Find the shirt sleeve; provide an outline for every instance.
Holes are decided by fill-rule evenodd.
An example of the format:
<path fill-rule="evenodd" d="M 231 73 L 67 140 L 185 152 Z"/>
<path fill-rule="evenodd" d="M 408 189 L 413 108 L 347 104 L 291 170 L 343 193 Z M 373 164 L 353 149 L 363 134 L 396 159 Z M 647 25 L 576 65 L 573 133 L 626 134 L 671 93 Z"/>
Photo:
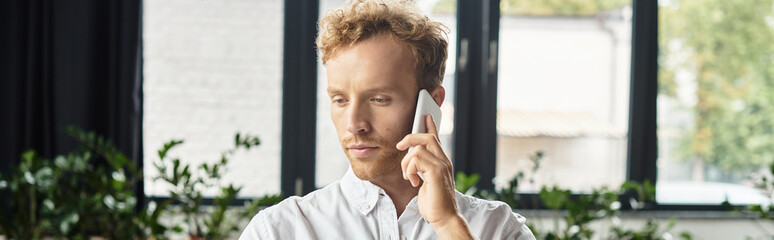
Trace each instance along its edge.
<path fill-rule="evenodd" d="M 266 219 L 266 216 L 260 212 L 254 216 L 251 220 L 247 226 L 243 231 L 238 240 L 270 240 L 277 239 L 269 232 L 271 231 L 268 226 L 271 226 Z"/>
<path fill-rule="evenodd" d="M 511 212 L 511 218 L 512 218 L 510 222 L 514 223 L 517 227 L 512 228 L 511 232 L 506 234 L 504 239 L 528 240 L 536 240 L 534 235 L 526 224 L 526 218 L 515 212 Z"/>
<path fill-rule="evenodd" d="M 526 225 L 527 219 L 521 215 L 513 211 L 511 207 L 503 202 L 483 200 L 470 197 L 465 197 L 460 201 L 468 204 L 460 207 L 464 212 L 463 214 L 468 222 L 472 234 L 479 239 L 497 239 L 520 240 L 535 240 L 534 235 Z"/>
<path fill-rule="evenodd" d="M 511 239 L 524 240 L 536 240 L 535 236 L 534 235 L 526 224 L 525 224 L 521 226 L 521 228 L 517 231 L 515 231 L 513 238 L 509 238 Z"/>

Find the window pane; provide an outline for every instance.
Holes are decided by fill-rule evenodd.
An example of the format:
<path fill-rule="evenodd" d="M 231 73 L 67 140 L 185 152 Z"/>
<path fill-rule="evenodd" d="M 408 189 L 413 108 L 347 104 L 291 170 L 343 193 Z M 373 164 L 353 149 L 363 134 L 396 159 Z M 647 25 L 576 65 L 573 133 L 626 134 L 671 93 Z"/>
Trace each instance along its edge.
<path fill-rule="evenodd" d="M 330 102 L 326 91 L 327 85 L 327 75 L 325 67 L 318 61 L 318 98 L 317 116 L 316 183 L 317 187 L 323 187 L 341 178 L 349 166 L 349 162 L 340 145 L 336 131 L 330 117 Z M 451 135 L 453 128 L 454 90 L 454 82 L 455 64 L 454 59 L 456 47 L 456 1 L 442 0 L 417 0 L 417 6 L 431 19 L 444 23 L 450 30 L 448 37 L 449 43 L 445 77 L 442 84 L 446 90 L 446 99 L 442 105 L 442 121 L 439 136 L 443 148 L 447 155 L 453 160 L 451 154 Z M 320 0 L 320 17 L 329 9 L 338 8 L 344 4 L 345 0 Z"/>
<path fill-rule="evenodd" d="M 602 1 L 578 0 L 573 4 L 557 1 L 528 1 L 502 0 L 501 5 L 500 38 L 498 80 L 498 146 L 496 187 L 502 187 L 521 172 L 524 177 L 519 186 L 522 191 L 537 192 L 543 186 L 558 186 L 576 191 L 584 191 L 603 186 L 617 186 L 625 180 L 628 124 L 631 36 L 631 0 L 616 0 Z M 540 151 L 544 153 L 535 170 L 535 163 L 530 157 Z"/>
<path fill-rule="evenodd" d="M 220 182 L 223 184 L 233 183 L 243 187 L 240 195 L 244 197 L 257 196 L 269 193 L 279 193 L 281 108 L 281 82 L 283 0 L 262 1 L 146 0 L 144 6 L 144 122 L 145 194 L 152 196 L 168 196 L 169 187 L 160 181 L 155 183 L 152 178 L 157 175 L 153 163 L 159 160 L 156 151 L 169 139 L 185 139 L 184 145 L 168 153 L 195 167 L 206 161 L 212 163 L 220 159 L 220 153 L 234 146 L 234 134 L 239 132 L 257 135 L 262 142 L 257 148 L 238 152 L 230 159 L 227 172 Z M 217 189 L 210 189 L 206 195 L 215 196 Z"/>
<path fill-rule="evenodd" d="M 317 187 L 321 188 L 341 178 L 349 166 L 349 162 L 339 143 L 336 129 L 330 117 L 330 101 L 327 92 L 327 72 L 318 56 L 318 73 L 317 112 L 316 135 L 317 139 L 316 154 L 316 165 L 315 182 Z M 345 0 L 320 0 L 320 8 L 319 17 L 323 16 L 327 10 L 341 7 L 345 2 Z"/>
<path fill-rule="evenodd" d="M 659 147 L 657 197 L 657 202 L 671 204 L 719 204 L 726 200 L 733 204 L 768 203 L 768 199 L 762 190 L 755 189 L 753 180 L 766 172 L 774 157 L 774 40 L 774 18 L 772 1 L 755 2 L 751 1 L 697 1 L 661 0 L 659 4 L 659 38 L 660 42 L 658 112 L 658 141 Z"/>

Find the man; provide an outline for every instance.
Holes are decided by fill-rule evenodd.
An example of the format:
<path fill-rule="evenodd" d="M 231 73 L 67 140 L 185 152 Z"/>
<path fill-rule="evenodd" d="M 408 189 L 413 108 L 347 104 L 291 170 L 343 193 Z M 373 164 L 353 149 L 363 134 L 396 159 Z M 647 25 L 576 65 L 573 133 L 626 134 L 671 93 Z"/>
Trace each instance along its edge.
<path fill-rule="evenodd" d="M 240 239 L 505 239 L 534 239 L 523 217 L 512 212 L 509 206 L 501 202 L 483 200 L 463 195 L 454 190 L 453 169 L 450 161 L 441 148 L 437 136 L 437 130 L 429 114 L 425 119 L 428 134 L 410 134 L 419 89 L 427 89 L 438 105 L 443 103 L 445 91 L 441 84 L 444 75 L 447 50 L 446 32 L 443 26 L 418 13 L 412 4 L 393 1 L 360 0 L 351 3 L 341 9 L 327 12 L 320 21 L 320 30 L 317 42 L 323 64 L 327 67 L 328 84 L 327 88 L 331 103 L 331 117 L 351 166 L 342 179 L 303 197 L 291 197 L 258 213 L 243 232 Z M 422 173 L 424 181 L 417 174 Z"/>

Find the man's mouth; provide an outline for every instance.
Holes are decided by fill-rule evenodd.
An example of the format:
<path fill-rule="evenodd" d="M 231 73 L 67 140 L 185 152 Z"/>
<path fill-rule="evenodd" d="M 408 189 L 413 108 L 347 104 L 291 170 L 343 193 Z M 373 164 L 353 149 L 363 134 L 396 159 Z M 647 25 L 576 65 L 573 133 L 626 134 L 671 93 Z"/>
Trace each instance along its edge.
<path fill-rule="evenodd" d="M 367 157 L 372 155 L 376 153 L 378 146 L 369 144 L 352 144 L 347 147 L 348 150 L 353 156 L 361 158 Z"/>

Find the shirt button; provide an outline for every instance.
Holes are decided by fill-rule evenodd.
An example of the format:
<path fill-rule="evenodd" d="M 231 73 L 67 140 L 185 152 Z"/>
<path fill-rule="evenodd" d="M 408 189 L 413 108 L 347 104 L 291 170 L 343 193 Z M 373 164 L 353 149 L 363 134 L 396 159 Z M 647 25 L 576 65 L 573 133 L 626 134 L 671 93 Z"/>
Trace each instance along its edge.
<path fill-rule="evenodd" d="M 401 235 L 400 238 L 402 240 L 406 240 L 406 237 L 403 235 Z"/>
<path fill-rule="evenodd" d="M 361 206 L 361 210 L 364 211 L 370 208 L 370 205 L 368 204 L 364 204 L 362 205 Z"/>

